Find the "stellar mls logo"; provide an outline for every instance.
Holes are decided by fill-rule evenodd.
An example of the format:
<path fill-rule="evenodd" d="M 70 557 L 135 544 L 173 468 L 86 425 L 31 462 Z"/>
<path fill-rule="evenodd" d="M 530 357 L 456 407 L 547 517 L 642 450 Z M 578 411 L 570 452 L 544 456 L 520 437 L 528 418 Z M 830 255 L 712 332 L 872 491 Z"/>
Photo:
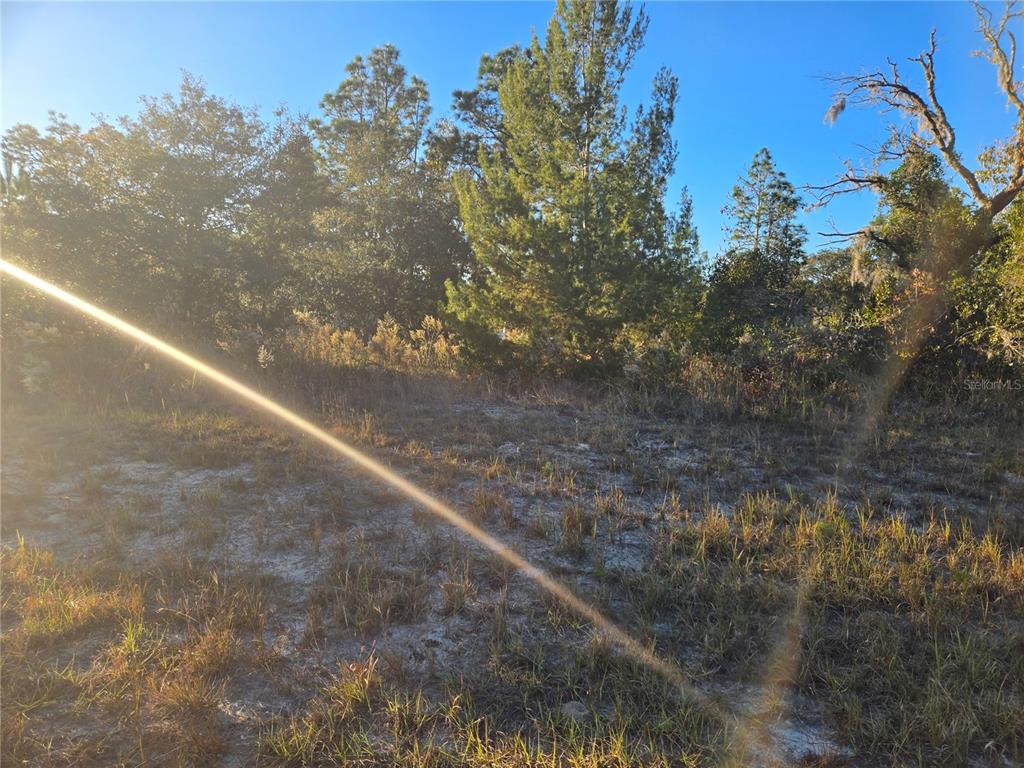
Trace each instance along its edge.
<path fill-rule="evenodd" d="M 985 379 L 975 378 L 966 380 L 964 385 L 966 389 L 974 391 L 1024 391 L 1024 379 Z"/>

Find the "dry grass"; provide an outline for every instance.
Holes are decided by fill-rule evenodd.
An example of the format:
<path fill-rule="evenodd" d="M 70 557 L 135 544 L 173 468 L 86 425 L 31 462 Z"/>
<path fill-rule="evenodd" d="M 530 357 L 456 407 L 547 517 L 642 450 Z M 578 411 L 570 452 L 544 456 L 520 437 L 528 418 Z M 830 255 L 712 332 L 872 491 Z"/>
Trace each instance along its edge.
<path fill-rule="evenodd" d="M 762 381 L 761 402 L 741 379 L 698 364 L 674 395 L 552 386 L 514 394 L 418 389 L 401 375 L 346 389 L 321 381 L 306 409 L 439 493 L 583 594 L 659 653 L 680 662 L 723 705 L 721 710 L 695 706 L 524 581 L 388 491 L 336 467 L 301 443 L 182 388 L 166 393 L 166 403 L 97 406 L 87 417 L 25 415 L 32 430 L 5 430 L 5 459 L 26 457 L 4 489 L 2 709 L 2 763 L 41 765 L 212 765 L 231 760 L 280 765 L 661 766 L 718 764 L 737 745 L 737 691 L 758 691 L 768 677 L 783 695 L 770 711 L 784 723 L 813 720 L 832 738 L 807 764 L 992 764 L 1024 757 L 1024 585 L 1023 460 L 1013 415 L 975 423 L 948 404 L 893 414 L 846 475 L 836 471 L 856 416 L 831 402 L 805 402 Z M 112 457 L 145 459 L 198 479 L 174 493 L 118 472 Z M 52 436 L 53 451 L 8 437 L 18 433 Z M 795 625 L 799 640 L 773 665 L 781 639 Z"/>

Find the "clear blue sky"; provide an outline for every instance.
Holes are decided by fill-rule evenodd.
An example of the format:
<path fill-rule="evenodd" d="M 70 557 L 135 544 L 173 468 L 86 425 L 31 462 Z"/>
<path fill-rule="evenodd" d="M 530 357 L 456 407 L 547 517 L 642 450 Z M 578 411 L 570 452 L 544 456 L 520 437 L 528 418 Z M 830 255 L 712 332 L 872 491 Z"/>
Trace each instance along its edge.
<path fill-rule="evenodd" d="M 182 68 L 202 77 L 213 92 L 268 112 L 284 102 L 294 112 L 315 114 L 322 94 L 336 87 L 350 58 L 389 41 L 399 46 L 406 68 L 427 80 L 436 117 L 448 112 L 452 89 L 472 87 L 480 54 L 528 40 L 533 28 L 542 33 L 553 8 L 551 3 L 184 3 L 2 3 L 2 128 L 21 122 L 44 126 L 50 108 L 88 126 L 96 112 L 112 117 L 137 111 L 138 97 L 176 89 Z M 674 133 L 680 150 L 671 203 L 685 183 L 694 197 L 696 221 L 705 246 L 714 256 L 722 240 L 722 207 L 734 182 L 759 147 L 768 146 L 795 184 L 828 182 L 842 168 L 842 158 L 864 156 L 858 144 L 875 144 L 882 136 L 882 120 L 873 112 L 847 112 L 832 129 L 821 122 L 833 89 L 821 76 L 858 71 L 896 57 L 912 73 L 904 58 L 921 52 L 933 25 L 939 31 L 939 92 L 956 127 L 962 152 L 971 160 L 991 139 L 1009 134 L 1010 118 L 988 62 L 969 56 L 979 45 L 973 11 L 963 3 L 651 3 L 646 6 L 651 22 L 646 45 L 623 92 L 630 109 L 647 97 L 650 80 L 659 66 L 668 65 L 680 78 L 681 96 Z M 842 229 L 860 226 L 874 209 L 874 197 L 865 193 L 804 217 L 811 234 L 834 223 Z"/>

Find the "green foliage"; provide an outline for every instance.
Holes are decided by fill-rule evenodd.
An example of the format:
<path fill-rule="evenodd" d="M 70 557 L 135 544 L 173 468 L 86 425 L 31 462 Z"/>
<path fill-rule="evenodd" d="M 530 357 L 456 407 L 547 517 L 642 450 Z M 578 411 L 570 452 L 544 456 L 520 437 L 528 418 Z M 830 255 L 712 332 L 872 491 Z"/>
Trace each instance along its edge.
<path fill-rule="evenodd" d="M 761 343 L 771 346 L 774 337 L 794 323 L 803 311 L 801 292 L 795 282 L 803 256 L 804 228 L 794 221 L 801 201 L 783 172 L 777 170 L 768 149 L 761 149 L 754 157 L 746 175 L 740 178 L 732 193 L 732 202 L 722 210 L 733 220 L 730 235 L 731 249 L 717 261 L 711 271 L 702 319 L 701 336 L 703 344 L 711 351 L 731 351 L 740 341 L 756 337 Z"/>
<path fill-rule="evenodd" d="M 515 61 L 524 57 L 529 58 L 531 52 L 516 45 L 502 50 L 494 55 L 484 54 L 479 64 L 476 87 L 471 90 L 455 90 L 452 110 L 461 126 L 451 121 L 443 121 L 430 139 L 434 147 L 453 160 L 460 167 L 479 173 L 478 157 L 482 146 L 503 146 L 508 135 L 504 123 L 503 114 L 498 94 L 499 85 Z"/>
<path fill-rule="evenodd" d="M 648 20 L 615 2 L 562 2 L 558 4 L 543 43 L 535 36 L 528 51 L 509 51 L 481 65 L 481 88 L 457 101 L 463 111 L 476 116 L 473 126 L 479 132 L 478 173 L 465 172 L 456 179 L 461 216 L 478 264 L 467 281 L 453 282 L 449 290 L 450 309 L 460 322 L 474 351 L 532 368 L 567 371 L 604 366 L 621 357 L 615 340 L 635 328 L 662 325 L 672 316 L 670 305 L 687 263 L 672 243 L 672 225 L 663 205 L 665 186 L 676 155 L 669 133 L 677 94 L 677 79 L 665 69 L 655 77 L 651 105 L 628 127 L 618 99 L 621 83 L 641 45 Z"/>
<path fill-rule="evenodd" d="M 855 245 L 852 278 L 866 288 L 866 295 L 860 314 L 864 321 L 885 336 L 888 349 L 904 355 L 916 354 L 943 366 L 952 363 L 976 365 L 991 361 L 1011 364 L 1021 359 L 1021 239 L 1019 202 L 1012 205 L 994 222 L 982 221 L 964 198 L 963 193 L 948 184 L 938 157 L 922 149 L 912 150 L 882 182 L 879 213 L 861 242 Z M 927 339 L 919 350 L 912 340 L 922 322 L 916 308 L 931 301 L 937 308 L 924 320 Z"/>
<path fill-rule="evenodd" d="M 441 151 L 427 151 L 430 109 L 426 84 L 416 76 L 408 77 L 395 46 L 387 45 L 373 50 L 366 60 L 358 55 L 346 68 L 347 78 L 321 101 L 325 117 L 311 121 L 323 171 L 329 181 L 331 202 L 315 215 L 319 238 L 303 267 L 313 290 L 305 297 L 311 310 L 340 324 L 369 332 L 378 319 L 389 313 L 406 326 L 439 308 L 446 281 L 461 276 L 469 253 L 455 222 L 455 202 L 448 177 L 448 157 Z"/>
<path fill-rule="evenodd" d="M 0 196 L 4 201 L 15 200 L 27 196 L 31 190 L 30 180 L 24 167 L 19 168 L 16 174 L 13 159 L 9 154 L 3 157 L 3 171 L 0 175 Z"/>
<path fill-rule="evenodd" d="M 344 360 L 366 359 L 384 331 L 415 328 L 424 317 L 445 316 L 447 325 L 433 334 L 458 351 L 459 364 L 564 374 L 624 374 L 648 382 L 677 380 L 695 350 L 745 371 L 799 368 L 821 383 L 874 367 L 889 355 L 950 367 L 999 369 L 1024 362 L 1024 209 L 1018 200 L 989 209 L 948 181 L 948 160 L 923 140 L 891 141 L 868 185 L 880 193 L 877 216 L 848 247 L 805 253 L 806 231 L 796 220 L 802 200 L 766 148 L 757 152 L 723 210 L 731 220 L 728 250 L 706 271 L 686 189 L 673 212 L 664 200 L 677 153 L 671 134 L 679 85 L 665 68 L 655 76 L 650 101 L 629 119 L 619 91 L 643 43 L 648 18 L 625 3 L 560 0 L 544 37 L 481 57 L 475 88 L 454 92 L 453 119 L 432 123 L 427 84 L 404 70 L 396 47 L 387 44 L 351 61 L 340 85 L 321 100 L 323 114 L 303 126 L 281 110 L 271 122 L 208 91 L 187 73 L 177 94 L 143 99 L 140 114 L 81 128 L 55 112 L 44 130 L 17 124 L 3 136 L 0 199 L 4 256 L 149 327 L 219 348 L 266 369 L 297 311 L 346 337 Z M 5 284 L 5 382 L 34 389 L 57 334 L 80 344 L 65 317 L 29 293 Z M 1014 146 L 997 142 L 980 155 L 977 179 L 995 195 L 1013 178 Z M 416 347 L 415 332 L 401 331 L 402 343 Z"/>
<path fill-rule="evenodd" d="M 731 202 L 724 207 L 722 212 L 730 217 L 733 223 L 730 238 L 733 250 L 762 253 L 778 260 L 791 259 L 801 250 L 807 233 L 794 219 L 802 202 L 783 172 L 778 171 L 768 148 L 762 148 L 755 155 L 745 176 L 740 177 L 731 194 Z"/>
<path fill-rule="evenodd" d="M 982 251 L 969 274 L 955 279 L 950 286 L 952 311 L 950 330 L 953 345 L 961 355 L 969 354 L 1011 365 L 1024 364 L 1024 205 L 1017 201 L 1006 210 L 996 227 L 996 243 Z"/>
<path fill-rule="evenodd" d="M 120 312 L 161 328 L 188 329 L 207 336 L 231 328 L 272 323 L 286 311 L 281 286 L 288 272 L 287 251 L 306 236 L 302 213 L 317 191 L 306 135 L 283 114 L 271 129 L 252 112 L 208 94 L 200 81 L 185 74 L 178 95 L 144 99 L 141 115 L 112 123 L 105 120 L 85 131 L 54 112 L 44 134 L 25 124 L 9 129 L 2 144 L 6 164 L 20 168 L 19 178 L 31 178 L 31 193 L 3 197 L 5 255 Z"/>
<path fill-rule="evenodd" d="M 885 350 L 885 337 L 882 329 L 868 319 L 865 309 L 870 298 L 870 290 L 864 283 L 853 279 L 855 256 L 852 248 L 831 248 L 817 252 L 806 259 L 797 278 L 806 316 L 796 330 L 795 339 L 801 364 L 820 379 L 834 382 L 850 372 L 867 370 L 883 357 Z"/>

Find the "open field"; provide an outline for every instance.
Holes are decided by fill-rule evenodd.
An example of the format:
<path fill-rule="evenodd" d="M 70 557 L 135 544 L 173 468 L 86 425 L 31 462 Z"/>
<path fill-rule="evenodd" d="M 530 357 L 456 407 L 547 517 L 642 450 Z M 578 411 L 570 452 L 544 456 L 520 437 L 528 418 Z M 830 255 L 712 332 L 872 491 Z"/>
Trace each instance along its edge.
<path fill-rule="evenodd" d="M 972 411 L 986 397 L 929 409 L 903 399 L 866 439 L 858 440 L 856 409 L 807 405 L 772 414 L 708 396 L 656 404 L 568 385 L 516 391 L 457 381 L 373 374 L 372 384 L 324 389 L 304 405 L 341 437 L 372 452 L 575 589 L 659 654 L 680 664 L 706 700 L 689 700 L 480 548 L 393 492 L 280 429 L 190 386 L 88 407 L 42 398 L 5 402 L 3 456 L 3 763 L 38 765 L 720 765 L 1015 765 L 1024 757 L 1024 485 L 1020 411 Z"/>

